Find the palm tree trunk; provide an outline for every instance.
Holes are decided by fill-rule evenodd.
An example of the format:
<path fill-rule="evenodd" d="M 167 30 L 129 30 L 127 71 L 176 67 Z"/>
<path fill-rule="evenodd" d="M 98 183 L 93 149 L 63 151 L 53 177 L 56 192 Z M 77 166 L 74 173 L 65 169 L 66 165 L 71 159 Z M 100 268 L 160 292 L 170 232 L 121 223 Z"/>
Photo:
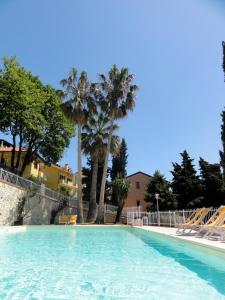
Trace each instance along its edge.
<path fill-rule="evenodd" d="M 13 134 L 13 146 L 12 150 L 11 163 L 11 168 L 14 169 L 15 155 L 16 141 L 16 136 L 17 135 Z"/>
<path fill-rule="evenodd" d="M 108 142 L 107 147 L 104 164 L 103 171 L 102 179 L 101 184 L 100 195 L 99 202 L 98 217 L 96 223 L 100 224 L 104 224 L 104 203 L 105 189 L 107 173 L 108 165 L 108 160 L 110 152 L 111 144 L 113 129 L 113 117 L 111 120 L 109 135 L 109 139 Z"/>
<path fill-rule="evenodd" d="M 78 165 L 78 219 L 78 223 L 82 223 L 84 222 L 83 217 L 83 210 L 82 193 L 82 174 L 81 151 L 81 124 L 78 124 L 78 149 L 77 153 Z"/>
<path fill-rule="evenodd" d="M 23 176 L 24 173 L 27 165 L 31 162 L 32 150 L 32 142 L 30 142 L 28 146 L 26 154 L 23 160 L 22 166 L 19 172 L 19 175 L 22 176 Z"/>
<path fill-rule="evenodd" d="M 17 159 L 15 168 L 18 170 L 19 168 L 20 161 L 22 149 L 22 145 L 23 141 L 21 134 L 20 135 L 19 150 L 17 154 Z"/>
<path fill-rule="evenodd" d="M 94 223 L 96 219 L 97 209 L 96 199 L 97 187 L 98 166 L 98 158 L 94 158 L 93 162 L 92 179 L 91 186 L 90 199 L 89 206 L 89 210 L 87 218 L 87 222 Z"/>
<path fill-rule="evenodd" d="M 121 215 L 125 202 L 125 200 L 121 200 L 118 207 L 117 212 L 116 219 L 115 220 L 115 224 L 120 222 L 120 219 Z"/>

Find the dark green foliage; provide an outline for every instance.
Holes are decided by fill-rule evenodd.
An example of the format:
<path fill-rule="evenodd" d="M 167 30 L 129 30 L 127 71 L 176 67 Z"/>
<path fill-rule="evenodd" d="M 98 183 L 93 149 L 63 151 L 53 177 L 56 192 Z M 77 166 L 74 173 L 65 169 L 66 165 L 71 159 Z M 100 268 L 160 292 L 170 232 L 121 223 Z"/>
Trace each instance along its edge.
<path fill-rule="evenodd" d="M 59 188 L 59 192 L 62 194 L 67 195 L 65 196 L 70 196 L 70 192 L 71 192 L 70 188 L 69 188 L 65 186 L 60 186 Z"/>
<path fill-rule="evenodd" d="M 200 158 L 199 163 L 200 168 L 201 180 L 202 195 L 204 198 L 204 206 L 211 207 L 218 207 L 223 204 L 224 204 L 224 199 L 225 195 L 224 191 L 223 178 L 219 164 L 211 164 L 205 161 L 204 159 Z"/>
<path fill-rule="evenodd" d="M 225 183 L 225 110 L 223 111 L 222 111 L 221 115 L 222 119 L 221 132 L 221 136 L 222 146 L 223 150 L 219 152 L 220 156 L 220 163 L 223 170 L 223 175 L 224 185 Z"/>
<path fill-rule="evenodd" d="M 83 176 L 82 181 L 83 188 L 82 190 L 83 196 L 83 200 L 89 202 L 90 200 L 91 185 L 92 179 L 92 172 L 93 164 L 91 159 L 88 159 L 87 163 L 87 167 L 83 167 L 83 171 L 82 172 Z M 98 169 L 97 188 L 97 197 L 96 195 L 97 202 L 98 204 L 100 193 L 101 184 L 103 169 L 103 162 L 99 162 Z M 107 179 L 106 182 L 106 186 L 105 199 L 105 203 L 108 203 L 110 198 L 110 185 Z M 107 175 L 108 177 L 109 173 L 109 168 L 108 170 Z"/>
<path fill-rule="evenodd" d="M 223 52 L 223 59 L 222 66 L 224 74 L 224 82 L 225 80 L 225 43 L 223 40 L 222 44 Z"/>
<path fill-rule="evenodd" d="M 127 146 L 125 139 L 123 138 L 120 145 L 119 150 L 117 154 L 113 155 L 112 160 L 112 167 L 110 173 L 112 182 L 116 177 L 124 178 L 127 176 L 127 172 L 126 169 L 128 161 Z M 112 204 L 117 205 L 118 205 L 118 201 L 116 193 L 114 188 L 112 185 L 112 193 L 111 200 Z"/>
<path fill-rule="evenodd" d="M 180 166 L 178 163 L 173 163 L 173 169 L 171 172 L 173 176 L 171 186 L 174 194 L 176 194 L 178 203 L 178 208 L 193 208 L 201 205 L 202 198 L 201 195 L 201 189 L 200 180 L 196 173 L 193 163 L 193 159 L 191 159 L 186 150 L 181 154 L 182 158 L 182 162 Z"/>
<path fill-rule="evenodd" d="M 68 203 L 66 199 L 64 199 L 61 201 L 60 202 L 57 208 L 52 210 L 51 212 L 50 223 L 50 224 L 54 224 L 55 223 L 55 219 L 59 212 L 61 212 L 64 208 L 68 207 Z"/>
<path fill-rule="evenodd" d="M 115 155 L 113 155 L 112 160 L 112 166 L 110 174 L 111 175 L 111 179 L 113 180 L 117 177 L 125 178 L 127 175 L 126 169 L 128 160 L 127 147 L 127 145 L 125 139 L 123 138 L 120 145 L 119 152 Z"/>
<path fill-rule="evenodd" d="M 120 221 L 120 217 L 125 203 L 125 199 L 127 198 L 129 191 L 131 183 L 127 179 L 118 177 L 112 181 L 112 186 L 115 192 L 119 203 L 118 204 L 117 214 L 116 216 L 115 223 L 117 223 Z"/>
<path fill-rule="evenodd" d="M 145 197 L 145 201 L 150 203 L 149 204 L 150 210 L 155 210 L 157 209 L 156 204 L 155 194 L 159 194 L 160 198 L 159 199 L 159 209 L 162 210 L 172 210 L 177 208 L 177 204 L 176 195 L 172 192 L 170 184 L 165 178 L 159 171 L 156 171 L 150 179 L 146 192 Z"/>
<path fill-rule="evenodd" d="M 13 147 L 11 163 L 11 169 L 18 169 L 20 164 L 21 154 L 21 147 L 26 148 L 27 150 L 22 166 L 19 171 L 22 176 L 27 164 L 34 160 L 36 154 L 41 155 L 47 163 L 56 163 L 61 157 L 65 148 L 69 145 L 70 138 L 73 136 L 74 132 L 72 125 L 65 116 L 61 108 L 62 102 L 57 93 L 52 87 L 43 85 L 41 81 L 19 65 L 15 58 L 9 59 L 5 58 L 3 67 L 0 71 L 0 130 L 6 134 L 12 135 Z M 18 146 L 19 150 L 17 158 L 15 156 L 15 147 Z"/>
<path fill-rule="evenodd" d="M 30 211 L 30 210 L 25 211 L 25 207 L 26 203 L 28 200 L 36 195 L 36 192 L 34 188 L 33 190 L 29 190 L 25 193 L 26 194 L 22 196 L 18 199 L 17 208 L 17 213 L 15 217 L 15 220 L 13 225 L 15 226 L 19 225 L 23 225 L 24 219 Z"/>
<path fill-rule="evenodd" d="M 22 196 L 18 201 L 17 208 L 17 213 L 16 220 L 14 222 L 14 226 L 21 225 L 23 225 L 24 213 L 24 209 L 26 202 L 27 199 L 26 196 Z"/>

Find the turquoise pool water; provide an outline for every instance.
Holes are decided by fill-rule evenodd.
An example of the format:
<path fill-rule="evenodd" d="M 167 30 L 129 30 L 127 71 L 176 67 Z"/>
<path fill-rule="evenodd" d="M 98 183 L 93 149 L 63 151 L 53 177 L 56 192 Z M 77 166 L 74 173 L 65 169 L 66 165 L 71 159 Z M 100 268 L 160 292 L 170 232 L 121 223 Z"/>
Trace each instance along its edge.
<path fill-rule="evenodd" d="M 113 227 L 78 227 L 45 226 L 41 227 L 32 227 L 23 232 L 0 233 L 0 299 L 86 299 L 90 300 L 95 299 L 177 299 L 225 299 L 225 256 L 216 255 L 211 251 L 203 251 L 201 247 L 194 246 L 167 238 L 138 229 Z"/>

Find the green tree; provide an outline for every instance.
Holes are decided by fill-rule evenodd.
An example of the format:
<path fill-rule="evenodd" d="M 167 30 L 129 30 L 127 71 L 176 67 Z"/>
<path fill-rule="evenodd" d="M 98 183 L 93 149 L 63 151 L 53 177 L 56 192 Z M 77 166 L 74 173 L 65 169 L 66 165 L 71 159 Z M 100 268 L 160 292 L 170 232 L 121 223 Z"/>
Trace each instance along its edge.
<path fill-rule="evenodd" d="M 163 175 L 157 170 L 150 179 L 146 190 L 145 197 L 145 202 L 149 202 L 151 211 L 152 210 L 156 210 L 157 208 L 155 196 L 155 194 L 159 194 L 159 209 L 162 210 L 172 210 L 177 208 L 177 204 L 176 195 L 172 192 L 170 182 L 165 179 L 164 175 Z"/>
<path fill-rule="evenodd" d="M 223 54 L 223 58 L 222 67 L 224 74 L 224 82 L 225 80 L 225 43 L 223 40 L 222 44 Z"/>
<path fill-rule="evenodd" d="M 125 201 L 128 196 L 129 191 L 130 187 L 130 183 L 127 179 L 118 177 L 114 180 L 112 181 L 112 185 L 117 195 L 117 197 L 119 201 L 115 223 L 119 223 L 120 222 L 120 218 L 123 208 L 125 204 Z"/>
<path fill-rule="evenodd" d="M 222 150 L 219 152 L 220 156 L 220 162 L 223 172 L 223 180 L 225 185 L 225 110 L 223 111 L 222 111 L 221 115 L 222 119 L 221 132 L 221 138 L 223 150 Z"/>
<path fill-rule="evenodd" d="M 197 176 L 196 171 L 193 164 L 193 159 L 190 158 L 186 150 L 182 154 L 181 152 L 182 162 L 180 166 L 178 163 L 173 163 L 173 169 L 171 172 L 173 176 L 171 186 L 174 194 L 176 194 L 178 203 L 178 208 L 193 208 L 200 205 L 202 199 L 201 194 L 201 189 L 199 177 Z"/>
<path fill-rule="evenodd" d="M 205 161 L 204 159 L 200 158 L 199 162 L 201 179 L 202 195 L 204 198 L 204 206 L 213 207 L 218 207 L 223 204 L 225 194 L 224 191 L 223 177 L 221 172 L 220 165 L 218 164 L 211 164 Z"/>
<path fill-rule="evenodd" d="M 68 77 L 68 78 L 61 80 L 61 84 L 66 89 L 62 92 L 62 96 L 66 101 L 63 106 L 67 115 L 70 119 L 77 127 L 78 134 L 77 153 L 78 177 L 78 222 L 83 223 L 83 213 L 82 190 L 82 158 L 81 139 L 81 135 L 82 127 L 87 121 L 93 110 L 95 110 L 95 104 L 93 100 L 90 95 L 90 88 L 91 86 L 86 72 L 82 71 L 78 79 L 78 73 L 76 69 L 72 68 Z"/>
<path fill-rule="evenodd" d="M 121 143 L 119 149 L 118 153 L 112 156 L 112 166 L 110 174 L 111 176 L 111 180 L 113 181 L 116 177 L 125 178 L 127 175 L 126 169 L 128 160 L 127 147 L 127 145 L 125 139 L 123 138 Z M 113 204 L 118 205 L 118 200 L 116 194 L 113 187 L 112 188 L 112 196 L 111 200 Z"/>
<path fill-rule="evenodd" d="M 87 160 L 87 166 L 82 169 L 83 170 L 82 173 L 83 174 L 82 183 L 83 189 L 82 187 L 83 195 L 83 200 L 89 203 L 90 199 L 91 187 L 92 179 L 93 167 L 93 163 L 91 159 L 89 157 Z M 98 164 L 98 168 L 97 185 L 96 197 L 96 201 L 98 204 L 100 194 L 101 182 L 103 170 L 103 165 L 104 163 L 101 159 Z M 105 196 L 105 200 L 104 198 L 105 203 L 109 202 L 110 200 L 110 196 L 111 190 L 109 180 L 108 182 L 108 178 L 106 181 Z M 107 174 L 107 179 L 110 171 L 108 167 Z"/>
<path fill-rule="evenodd" d="M 56 163 L 62 156 L 64 149 L 69 146 L 70 139 L 74 134 L 74 130 L 72 125 L 65 115 L 61 108 L 62 102 L 55 91 L 52 87 L 43 85 L 41 81 L 19 65 L 15 58 L 5 58 L 3 62 L 3 67 L 0 71 L 0 130 L 3 132 L 12 136 L 13 143 L 13 147 L 11 163 L 11 168 L 19 170 L 20 176 L 24 173 L 26 166 L 33 161 L 36 155 L 42 156 L 46 163 Z M 21 156 L 22 148 L 28 149 L 24 157 Z M 15 155 L 15 149 L 18 143 L 19 149 L 17 157 Z"/>
<path fill-rule="evenodd" d="M 90 193 L 89 210 L 87 220 L 89 222 L 95 222 L 97 213 L 97 204 L 96 199 L 97 191 L 97 187 L 98 167 L 99 163 L 105 155 L 109 133 L 109 118 L 102 113 L 100 113 L 92 116 L 84 127 L 84 131 L 82 134 L 82 144 L 85 154 L 90 156 L 93 163 L 91 189 Z M 111 141 L 111 152 L 114 153 L 118 150 L 119 138 L 113 134 Z M 114 124 L 113 130 L 117 130 L 118 126 Z"/>
<path fill-rule="evenodd" d="M 97 90 L 100 95 L 99 95 L 101 107 L 107 114 L 110 120 L 110 124 L 109 135 L 106 152 L 104 163 L 103 174 L 100 195 L 99 206 L 98 223 L 104 223 L 104 198 L 106 178 L 110 148 L 113 130 L 114 122 L 119 119 L 126 117 L 129 111 L 131 111 L 134 109 L 135 103 L 136 92 L 138 88 L 137 85 L 132 84 L 134 76 L 129 73 L 127 68 L 118 69 L 118 68 L 115 64 L 109 71 L 108 77 L 102 74 L 100 76 L 100 82 L 97 86 Z"/>
<path fill-rule="evenodd" d="M 221 132 L 221 137 L 223 150 L 222 150 L 219 152 L 220 156 L 220 163 L 223 170 L 223 180 L 225 185 L 225 111 L 223 110 L 221 114 L 222 119 Z M 222 44 L 223 52 L 223 60 L 222 67 L 224 74 L 224 82 L 225 80 L 225 43 L 223 40 Z"/>

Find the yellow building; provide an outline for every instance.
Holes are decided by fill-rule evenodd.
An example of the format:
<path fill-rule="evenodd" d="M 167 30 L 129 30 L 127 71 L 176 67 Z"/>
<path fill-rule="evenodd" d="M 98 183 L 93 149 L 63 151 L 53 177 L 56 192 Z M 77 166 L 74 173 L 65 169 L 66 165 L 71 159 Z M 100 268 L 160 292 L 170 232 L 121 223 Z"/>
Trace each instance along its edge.
<path fill-rule="evenodd" d="M 77 189 L 76 174 L 72 173 L 67 163 L 64 167 L 54 164 L 46 164 L 42 158 L 37 155 L 36 156 L 35 160 L 27 166 L 24 173 L 24 177 L 32 179 L 40 180 L 42 182 L 48 187 L 52 189 L 60 191 L 61 190 L 67 191 L 71 194 L 75 194 Z M 11 162 L 12 150 L 12 144 L 9 143 L 3 140 L 0 140 L 0 166 L 5 167 L 3 166 L 10 167 Z M 22 149 L 19 169 L 21 166 L 26 153 L 26 149 Z M 15 162 L 16 160 L 19 149 L 16 147 Z"/>

